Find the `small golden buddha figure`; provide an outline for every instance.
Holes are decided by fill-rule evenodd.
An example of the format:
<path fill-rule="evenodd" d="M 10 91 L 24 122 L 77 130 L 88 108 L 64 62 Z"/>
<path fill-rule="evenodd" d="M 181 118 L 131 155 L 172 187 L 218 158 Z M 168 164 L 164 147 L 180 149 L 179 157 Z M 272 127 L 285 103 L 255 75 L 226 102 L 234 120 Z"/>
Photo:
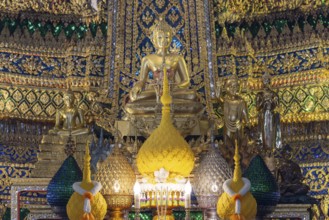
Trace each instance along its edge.
<path fill-rule="evenodd" d="M 154 113 L 154 108 L 157 102 L 159 103 L 160 92 L 162 87 L 163 68 L 166 68 L 171 88 L 171 94 L 174 106 L 184 103 L 188 105 L 188 109 L 184 109 L 189 113 L 197 113 L 203 108 L 199 105 L 192 105 L 196 102 L 198 102 L 195 90 L 189 89 L 190 84 L 190 80 L 186 63 L 183 56 L 169 52 L 170 45 L 172 41 L 172 30 L 164 20 L 160 19 L 151 29 L 152 35 L 152 41 L 157 50 L 155 54 L 149 54 L 142 59 L 139 77 L 139 81 L 134 85 L 129 94 L 129 100 L 124 109 L 131 114 L 141 114 Z M 146 83 L 149 79 L 149 73 L 153 72 L 153 79 L 150 83 Z"/>
<path fill-rule="evenodd" d="M 67 136 L 70 134 L 73 135 L 77 135 L 89 133 L 89 129 L 85 127 L 84 113 L 83 110 L 75 106 L 75 100 L 74 93 L 70 90 L 65 93 L 63 98 L 64 104 L 64 105 L 63 109 L 61 109 L 57 110 L 56 115 L 56 120 L 54 128 L 49 131 L 50 134 L 57 134 Z"/>
<path fill-rule="evenodd" d="M 222 104 L 224 113 L 224 142 L 225 146 L 230 146 L 234 147 L 235 140 L 237 140 L 240 146 L 245 146 L 247 143 L 247 139 L 245 136 L 244 130 L 245 126 L 249 124 L 249 120 L 247 108 L 247 105 L 244 99 L 238 94 L 239 90 L 239 84 L 237 76 L 233 75 L 232 77 L 227 80 L 225 84 L 226 92 L 225 96 L 222 96 L 220 90 L 216 92 L 216 96 L 219 102 Z"/>

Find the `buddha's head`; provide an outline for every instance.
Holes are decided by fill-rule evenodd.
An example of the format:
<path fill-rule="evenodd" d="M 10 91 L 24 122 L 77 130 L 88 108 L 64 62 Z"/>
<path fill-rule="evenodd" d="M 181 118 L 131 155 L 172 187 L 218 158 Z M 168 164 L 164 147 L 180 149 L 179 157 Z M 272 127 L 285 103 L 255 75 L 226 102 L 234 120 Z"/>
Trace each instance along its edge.
<path fill-rule="evenodd" d="M 238 79 L 236 75 L 234 75 L 226 81 L 226 90 L 229 95 L 236 95 L 239 91 L 240 88 Z"/>
<path fill-rule="evenodd" d="M 168 49 L 170 46 L 172 39 L 172 31 L 169 25 L 161 18 L 160 18 L 158 22 L 151 28 L 152 36 L 152 41 L 154 45 L 157 49 Z"/>
<path fill-rule="evenodd" d="M 267 71 L 263 76 L 263 82 L 264 86 L 269 86 L 271 83 L 271 77 L 269 73 Z"/>
<path fill-rule="evenodd" d="M 64 103 L 64 105 L 68 107 L 72 107 L 74 104 L 75 99 L 74 94 L 72 91 L 66 91 L 68 92 L 64 93 L 63 99 Z"/>

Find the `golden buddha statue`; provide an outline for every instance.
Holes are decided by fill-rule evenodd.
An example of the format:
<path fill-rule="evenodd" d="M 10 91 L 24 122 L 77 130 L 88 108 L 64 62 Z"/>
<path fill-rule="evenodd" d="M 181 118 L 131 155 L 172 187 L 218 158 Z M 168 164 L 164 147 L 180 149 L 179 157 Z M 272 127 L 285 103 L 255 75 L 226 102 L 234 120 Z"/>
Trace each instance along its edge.
<path fill-rule="evenodd" d="M 70 90 L 68 90 L 64 95 L 63 97 L 64 105 L 63 109 L 60 109 L 56 111 L 56 119 L 54 128 L 49 131 L 50 134 L 56 134 L 65 136 L 72 135 L 77 135 L 89 133 L 89 129 L 85 127 L 84 113 L 82 109 L 80 109 L 73 104 L 75 104 L 75 100 L 74 93 Z"/>
<path fill-rule="evenodd" d="M 171 95 L 173 99 L 174 109 L 174 113 L 198 113 L 204 108 L 197 100 L 196 91 L 189 89 L 190 84 L 190 80 L 186 63 L 183 56 L 169 52 L 169 48 L 172 40 L 172 30 L 164 20 L 160 19 L 151 29 L 152 35 L 152 41 L 157 50 L 155 54 L 149 54 L 142 59 L 141 67 L 139 77 L 139 81 L 134 85 L 129 94 L 129 101 L 126 103 L 125 108 L 126 112 L 133 115 L 140 114 L 154 114 L 154 110 L 157 103 L 160 104 L 159 97 L 161 96 L 160 92 L 162 87 L 163 69 L 166 68 L 171 89 Z M 149 72 L 153 72 L 153 80 L 149 83 L 147 83 L 149 77 Z M 184 108 L 177 108 L 180 110 L 175 109 L 175 106 L 179 106 L 184 103 Z"/>
<path fill-rule="evenodd" d="M 223 105 L 224 117 L 224 142 L 226 146 L 230 146 L 234 147 L 235 140 L 237 140 L 240 146 L 245 146 L 247 140 L 244 130 L 245 126 L 249 124 L 249 119 L 248 114 L 247 105 L 244 99 L 238 94 L 239 88 L 239 84 L 237 76 L 233 75 L 232 77 L 227 80 L 225 84 L 226 90 L 226 95 L 223 97 L 219 88 L 216 92 L 216 96 L 219 102 Z"/>

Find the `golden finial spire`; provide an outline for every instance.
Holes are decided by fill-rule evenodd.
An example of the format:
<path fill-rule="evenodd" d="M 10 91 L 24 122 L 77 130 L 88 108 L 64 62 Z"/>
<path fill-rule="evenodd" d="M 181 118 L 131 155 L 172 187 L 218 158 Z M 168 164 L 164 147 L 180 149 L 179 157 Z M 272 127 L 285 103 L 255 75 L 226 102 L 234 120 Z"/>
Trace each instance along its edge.
<path fill-rule="evenodd" d="M 248 179 L 242 178 L 242 174 L 240 164 L 240 160 L 239 149 L 237 139 L 235 142 L 235 153 L 234 157 L 235 165 L 233 179 L 229 179 L 224 182 L 223 187 L 224 193 L 220 197 L 217 204 L 217 212 L 219 217 L 223 219 L 254 219 L 256 215 L 257 211 L 257 205 L 256 201 L 250 192 L 251 183 Z"/>
<path fill-rule="evenodd" d="M 86 184 L 91 183 L 91 179 L 90 166 L 90 161 L 91 159 L 89 149 L 89 140 L 86 145 L 84 160 L 83 177 L 83 179 L 82 184 Z"/>
<path fill-rule="evenodd" d="M 242 180 L 242 173 L 240 164 L 240 160 L 241 158 L 239 153 L 239 149 L 238 144 L 236 139 L 235 141 L 235 156 L 234 154 L 235 167 L 233 177 L 233 182 L 243 181 Z"/>
<path fill-rule="evenodd" d="M 169 107 L 172 102 L 172 100 L 169 89 L 169 83 L 167 73 L 167 71 L 165 67 L 163 69 L 163 93 L 161 97 L 161 102 L 163 105 L 163 110 L 169 110 L 170 113 L 170 107 Z"/>

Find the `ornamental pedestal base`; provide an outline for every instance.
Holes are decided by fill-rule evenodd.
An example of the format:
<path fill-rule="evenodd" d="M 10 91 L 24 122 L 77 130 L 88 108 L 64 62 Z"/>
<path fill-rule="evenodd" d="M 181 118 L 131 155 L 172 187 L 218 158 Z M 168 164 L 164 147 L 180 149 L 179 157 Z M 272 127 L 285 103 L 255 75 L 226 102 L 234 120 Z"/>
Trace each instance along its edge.
<path fill-rule="evenodd" d="M 127 210 L 131 208 L 133 201 L 133 196 L 129 195 L 104 195 L 104 197 L 108 206 L 108 215 L 110 220 L 124 220 L 124 210 Z"/>
<path fill-rule="evenodd" d="M 217 214 L 216 208 L 211 208 L 213 209 L 206 209 L 205 213 L 206 217 L 207 220 L 219 220 L 219 218 Z"/>
<path fill-rule="evenodd" d="M 310 216 L 311 204 L 279 204 L 275 207 L 258 207 L 261 209 L 266 209 L 275 210 L 271 213 L 263 216 L 259 216 L 256 218 L 257 220 L 270 219 L 277 219 L 282 218 L 286 219 L 291 218 L 295 218 L 303 220 L 311 220 Z"/>
<path fill-rule="evenodd" d="M 157 213 L 157 215 L 153 217 L 153 220 L 175 220 L 174 215 L 173 217 L 172 209 L 168 208 L 166 211 L 165 215 L 159 215 L 159 213 Z"/>
<path fill-rule="evenodd" d="M 110 220 L 124 220 L 124 214 L 122 210 L 118 208 L 114 208 L 116 209 L 111 209 L 109 212 L 109 214 Z"/>
<path fill-rule="evenodd" d="M 35 178 L 52 178 L 58 170 L 64 161 L 68 157 L 65 153 L 65 147 L 68 139 L 69 138 L 65 136 L 61 136 L 53 134 L 43 135 L 42 141 L 40 145 L 40 152 L 38 155 L 38 161 L 35 166 L 35 168 L 30 175 Z M 81 134 L 83 135 L 72 136 L 72 139 L 75 144 L 76 148 L 76 152 L 74 153 L 74 157 L 82 170 L 84 154 L 86 143 L 92 139 L 92 134 Z"/>
<path fill-rule="evenodd" d="M 137 116 L 132 117 L 134 118 L 130 118 L 126 121 L 116 121 L 116 125 L 120 131 L 123 136 L 132 136 L 136 135 L 149 136 L 155 128 L 157 128 L 160 122 L 161 117 L 157 117 L 155 116 L 151 117 Z M 203 135 L 207 133 L 209 125 L 209 122 L 206 120 L 200 120 L 197 115 L 178 116 L 174 115 L 173 120 L 175 126 L 178 130 L 183 136 L 188 135 Z"/>

